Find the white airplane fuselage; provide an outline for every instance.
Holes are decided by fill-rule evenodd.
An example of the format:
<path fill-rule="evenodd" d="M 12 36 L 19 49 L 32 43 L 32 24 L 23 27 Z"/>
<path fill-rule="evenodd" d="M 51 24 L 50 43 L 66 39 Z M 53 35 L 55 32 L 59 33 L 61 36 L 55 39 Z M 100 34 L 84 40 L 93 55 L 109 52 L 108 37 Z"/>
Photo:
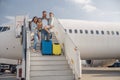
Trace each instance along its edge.
<path fill-rule="evenodd" d="M 112 23 L 95 22 L 82 21 L 76 20 L 61 20 L 61 25 L 62 23 L 67 32 L 78 47 L 80 51 L 81 57 L 83 59 L 111 59 L 120 58 L 120 24 Z M 69 31 L 71 28 L 72 32 L 70 33 Z"/>
<path fill-rule="evenodd" d="M 14 59 L 17 59 L 15 60 L 20 59 L 22 58 L 22 47 L 20 39 L 16 38 L 15 31 L 15 27 L 11 26 L 10 29 L 10 30 L 2 32 L 0 32 L 0 58 Z"/>
<path fill-rule="evenodd" d="M 76 20 L 60 20 L 60 22 L 66 30 L 66 31 L 70 36 L 71 38 L 75 43 L 78 47 L 80 51 L 81 57 L 81 58 L 85 60 L 94 59 L 115 59 L 120 58 L 120 24 L 105 23 L 97 22 L 92 22 Z M 15 32 L 14 28 L 12 28 L 8 31 L 2 32 L 0 34 L 1 39 L 0 40 L 0 57 L 4 58 L 15 59 L 21 59 L 22 57 L 22 46 L 20 40 L 15 37 Z M 109 31 L 109 35 L 108 33 Z M 69 31 L 70 30 L 72 31 Z"/>

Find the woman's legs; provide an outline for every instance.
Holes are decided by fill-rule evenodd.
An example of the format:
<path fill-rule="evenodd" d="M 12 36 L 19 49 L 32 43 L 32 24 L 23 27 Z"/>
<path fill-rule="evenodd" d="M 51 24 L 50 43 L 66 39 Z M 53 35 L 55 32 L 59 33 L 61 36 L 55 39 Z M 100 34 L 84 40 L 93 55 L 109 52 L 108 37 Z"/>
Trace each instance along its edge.
<path fill-rule="evenodd" d="M 38 37 L 36 33 L 34 35 L 34 42 L 33 49 L 36 50 L 38 39 Z"/>

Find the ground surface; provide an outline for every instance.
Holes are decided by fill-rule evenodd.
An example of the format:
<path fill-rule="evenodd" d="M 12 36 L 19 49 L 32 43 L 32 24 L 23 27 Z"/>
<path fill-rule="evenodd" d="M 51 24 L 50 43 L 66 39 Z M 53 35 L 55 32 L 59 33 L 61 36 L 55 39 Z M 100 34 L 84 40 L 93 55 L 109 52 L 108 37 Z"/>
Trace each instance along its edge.
<path fill-rule="evenodd" d="M 16 75 L 15 74 L 11 74 L 7 72 L 6 73 L 2 74 L 4 73 L 0 73 L 0 80 L 17 80 L 16 77 Z"/>
<path fill-rule="evenodd" d="M 120 68 L 83 68 L 82 73 L 82 79 L 80 80 L 120 80 Z M 6 73 L 1 75 L 0 73 L 0 80 L 17 80 L 16 77 L 16 75 L 14 74 Z"/>
<path fill-rule="evenodd" d="M 120 68 L 83 68 L 83 69 L 82 75 L 83 73 L 82 78 L 81 80 L 120 80 Z"/>

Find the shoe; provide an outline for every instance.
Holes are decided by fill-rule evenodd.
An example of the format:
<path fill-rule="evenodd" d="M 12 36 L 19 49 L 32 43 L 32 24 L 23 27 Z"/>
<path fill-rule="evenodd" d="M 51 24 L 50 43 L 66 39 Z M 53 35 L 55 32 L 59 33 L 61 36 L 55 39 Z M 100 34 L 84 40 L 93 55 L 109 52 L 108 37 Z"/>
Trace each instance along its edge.
<path fill-rule="evenodd" d="M 35 49 L 32 50 L 35 54 L 36 50 Z"/>

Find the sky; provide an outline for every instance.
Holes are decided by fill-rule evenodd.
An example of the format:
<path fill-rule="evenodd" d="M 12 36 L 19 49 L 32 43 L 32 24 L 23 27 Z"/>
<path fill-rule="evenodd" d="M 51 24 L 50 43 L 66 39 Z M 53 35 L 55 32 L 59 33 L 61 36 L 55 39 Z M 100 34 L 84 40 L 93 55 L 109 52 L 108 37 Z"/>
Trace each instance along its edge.
<path fill-rule="evenodd" d="M 53 12 L 57 18 L 64 19 L 76 19 L 81 20 L 96 21 L 113 22 L 120 22 L 120 0 L 0 0 L 0 25 L 6 23 L 13 23 L 15 19 L 15 16 L 20 15 L 29 15 L 30 17 L 31 18 L 35 16 L 41 17 L 42 11 L 45 10 L 49 13 L 49 12 Z"/>

